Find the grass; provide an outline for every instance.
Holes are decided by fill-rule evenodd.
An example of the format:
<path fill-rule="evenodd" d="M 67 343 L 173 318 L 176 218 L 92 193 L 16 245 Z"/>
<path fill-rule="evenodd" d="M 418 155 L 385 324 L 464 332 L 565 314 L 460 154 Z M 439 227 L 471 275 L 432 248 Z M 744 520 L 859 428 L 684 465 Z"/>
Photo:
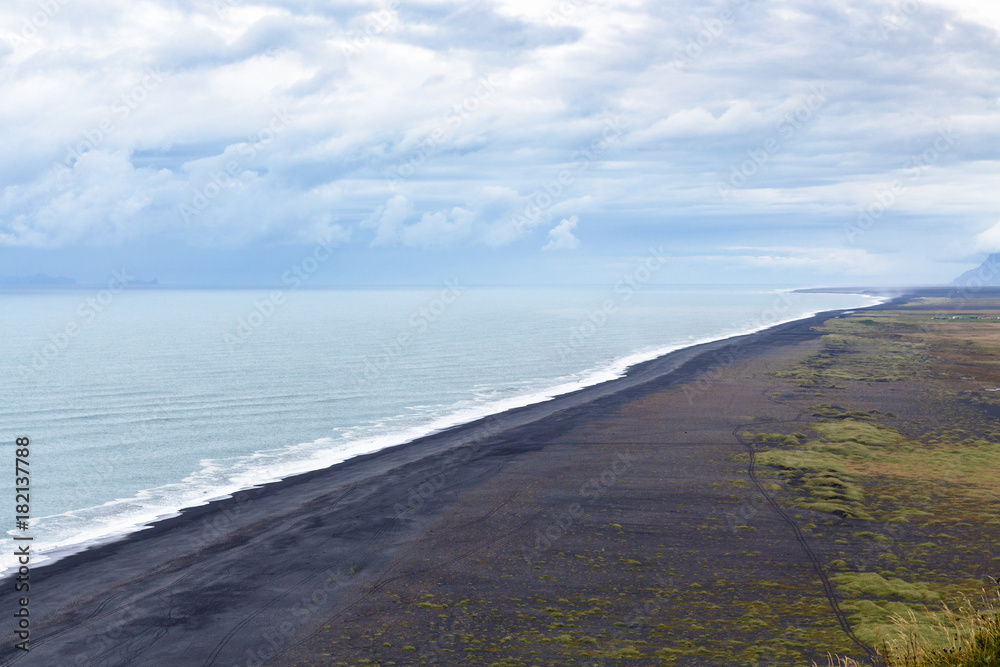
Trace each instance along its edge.
<path fill-rule="evenodd" d="M 821 351 L 772 375 L 798 383 L 800 401 L 808 396 L 801 388 L 824 387 L 827 404 L 796 404 L 812 422 L 795 422 L 796 433 L 742 433 L 758 447 L 757 460 L 761 466 L 774 468 L 784 483 L 774 496 L 788 506 L 838 515 L 813 537 L 839 545 L 831 555 L 828 576 L 843 597 L 841 605 L 859 639 L 881 651 L 885 667 L 1000 667 L 999 603 L 995 597 L 987 608 L 974 608 L 967 598 L 951 607 L 941 602 L 981 589 L 980 569 L 972 560 L 993 555 L 992 527 L 998 525 L 996 471 L 1000 466 L 1000 433 L 994 422 L 1000 408 L 1000 393 L 984 393 L 983 388 L 1000 387 L 1000 326 L 986 327 L 978 321 L 930 322 L 930 314 L 883 313 L 828 321 Z M 841 657 L 835 664 L 844 667 L 865 664 Z M 940 534 L 940 524 L 947 524 L 959 537 Z M 795 405 L 794 390 L 777 397 Z M 898 382 L 895 387 L 878 386 L 879 382 Z"/>
<path fill-rule="evenodd" d="M 945 605 L 942 611 L 921 615 L 912 610 L 891 615 L 891 629 L 879 644 L 879 653 L 886 667 L 995 667 L 1000 664 L 1000 592 L 977 605 L 966 597 L 953 609 Z M 867 664 L 848 658 L 831 656 L 828 664 L 832 667 L 862 667 Z"/>
<path fill-rule="evenodd" d="M 926 585 L 910 583 L 895 577 L 887 579 L 879 574 L 872 572 L 856 573 L 849 572 L 830 576 L 830 580 L 838 584 L 841 589 L 849 594 L 898 599 L 921 602 L 932 602 L 939 600 L 939 595 L 930 590 Z"/>
<path fill-rule="evenodd" d="M 801 421 L 794 426 L 810 433 L 809 437 L 781 437 L 783 433 L 747 434 L 759 447 L 758 462 L 776 469 L 784 484 L 776 496 L 784 504 L 841 516 L 819 532 L 834 545 L 827 573 L 843 597 L 841 605 L 859 638 L 879 651 L 885 667 L 1000 667 L 1000 596 L 974 606 L 968 597 L 982 586 L 977 560 L 995 556 L 995 526 L 1000 525 L 996 471 L 1000 466 L 1000 431 L 995 426 L 1000 409 L 1000 379 L 1000 322 L 993 320 L 934 320 L 932 312 L 881 311 L 826 322 L 821 350 L 772 374 L 799 385 L 776 397 L 814 417 L 805 429 Z M 870 663 L 831 657 L 830 665 L 852 667 Z M 865 511 L 873 518 L 867 530 L 857 520 Z M 807 406 L 807 396 L 831 402 Z M 943 524 L 956 536 L 940 533 Z"/>
<path fill-rule="evenodd" d="M 832 442 L 837 443 L 844 443 L 853 442 L 868 447 L 884 447 L 894 445 L 900 442 L 904 438 L 897 430 L 868 422 L 858 421 L 853 418 L 814 424 L 812 428 Z"/>
<path fill-rule="evenodd" d="M 923 342 L 905 337 L 880 337 L 870 335 L 878 333 L 869 325 L 857 325 L 845 320 L 838 320 L 834 326 L 828 323 L 827 328 L 833 327 L 837 331 L 823 337 L 824 350 L 789 369 L 775 372 L 776 377 L 799 381 L 803 387 L 835 386 L 838 381 L 894 382 L 909 379 L 915 379 L 924 375 L 927 360 L 926 347 Z M 870 331 L 857 331 L 858 326 Z"/>
<path fill-rule="evenodd" d="M 798 497 L 792 502 L 796 507 L 855 519 L 872 520 L 871 514 L 863 508 L 864 492 L 855 482 L 849 462 L 856 459 L 869 460 L 871 456 L 865 443 L 880 444 L 899 436 L 893 430 L 891 438 L 882 433 L 888 429 L 852 420 L 815 424 L 812 428 L 824 436 L 823 441 L 803 442 L 801 438 L 778 439 L 775 434 L 743 434 L 760 442 L 792 444 L 796 449 L 773 448 L 757 454 L 759 465 L 779 468 L 786 477 L 793 481 L 798 489 L 809 494 L 805 497 Z"/>
<path fill-rule="evenodd" d="M 932 312 L 874 312 L 830 321 L 823 331 L 830 334 L 816 356 L 789 360 L 758 373 L 774 402 L 800 412 L 794 421 L 761 419 L 746 427 L 771 433 L 741 433 L 744 442 L 753 442 L 762 487 L 789 511 L 815 550 L 857 637 L 883 654 L 885 667 L 977 667 L 997 664 L 996 600 L 988 612 L 958 598 L 979 595 L 985 566 L 996 575 L 1000 496 L 994 479 L 1000 466 L 1000 421 L 1000 392 L 984 392 L 981 387 L 1000 387 L 1000 321 L 936 321 Z M 831 611 L 819 579 L 783 570 L 775 577 L 768 553 L 769 523 L 756 521 L 761 505 L 740 505 L 747 481 L 720 477 L 713 485 L 723 497 L 717 512 L 679 525 L 706 540 L 717 534 L 727 558 L 694 550 L 650 553 L 635 549 L 614 510 L 576 531 L 531 572 L 542 576 L 516 598 L 521 563 L 502 550 L 481 560 L 500 582 L 514 581 L 515 587 L 482 589 L 467 603 L 447 591 L 464 583 L 435 571 L 394 585 L 404 590 L 396 614 L 327 639 L 341 655 L 362 655 L 373 664 L 463 664 L 499 667 L 523 667 L 591 664 L 803 666 L 828 654 L 861 657 Z M 845 658 L 831 658 L 831 664 L 861 666 Z M 760 417 L 793 415 L 786 407 Z M 740 450 L 735 459 L 748 464 L 749 454 Z"/>

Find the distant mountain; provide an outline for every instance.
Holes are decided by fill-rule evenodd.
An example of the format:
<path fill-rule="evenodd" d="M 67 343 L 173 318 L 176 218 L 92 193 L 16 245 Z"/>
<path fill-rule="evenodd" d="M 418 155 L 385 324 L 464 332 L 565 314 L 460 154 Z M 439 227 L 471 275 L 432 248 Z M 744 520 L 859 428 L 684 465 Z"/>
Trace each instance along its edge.
<path fill-rule="evenodd" d="M 51 277 L 41 273 L 31 276 L 0 276 L 0 286 L 68 286 L 76 284 L 76 280 L 63 277 Z"/>
<path fill-rule="evenodd" d="M 1000 253 L 995 253 L 988 256 L 986 260 L 978 267 L 964 273 L 953 281 L 953 285 L 972 286 L 977 286 L 981 285 L 990 286 L 1000 286 Z"/>

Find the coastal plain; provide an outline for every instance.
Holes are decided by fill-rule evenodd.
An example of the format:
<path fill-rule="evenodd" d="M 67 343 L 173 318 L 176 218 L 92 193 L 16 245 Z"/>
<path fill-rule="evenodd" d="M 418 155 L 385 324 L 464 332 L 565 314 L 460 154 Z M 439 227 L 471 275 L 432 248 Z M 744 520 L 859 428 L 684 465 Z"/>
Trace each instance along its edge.
<path fill-rule="evenodd" d="M 1000 465 L 1000 319 L 1000 303 L 985 299 L 923 299 L 910 295 L 870 309 L 824 314 L 745 336 L 683 350 L 633 368 L 626 377 L 254 490 L 182 514 L 114 544 L 98 547 L 39 569 L 33 583 L 33 651 L 0 650 L 3 665 L 465 665 L 807 665 L 833 654 L 863 659 L 897 628 L 893 616 L 913 616 L 931 631 L 942 604 L 984 594 L 1000 575 L 1000 493 L 995 482 Z M 1 604 L 13 604 L 7 585 Z"/>

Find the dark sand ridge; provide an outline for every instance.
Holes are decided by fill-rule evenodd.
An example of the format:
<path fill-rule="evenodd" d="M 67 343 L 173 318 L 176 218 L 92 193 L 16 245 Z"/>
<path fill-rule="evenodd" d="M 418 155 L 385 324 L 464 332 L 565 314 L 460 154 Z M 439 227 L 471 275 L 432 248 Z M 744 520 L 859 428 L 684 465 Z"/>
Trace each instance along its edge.
<path fill-rule="evenodd" d="M 632 368 L 626 377 L 447 431 L 190 510 L 121 541 L 84 552 L 31 572 L 32 652 L 23 654 L 6 641 L 0 650 L 3 665 L 170 665 L 332 664 L 366 659 L 403 664 L 461 664 L 467 656 L 441 643 L 442 633 L 474 635 L 499 628 L 497 618 L 518 613 L 523 601 L 576 598 L 606 612 L 591 614 L 600 627 L 670 605 L 679 587 L 726 585 L 736 613 L 761 596 L 757 583 L 781 581 L 793 590 L 798 622 L 828 627 L 832 643 L 819 649 L 861 652 L 843 633 L 811 560 L 787 522 L 763 502 L 732 455 L 740 447 L 733 430 L 766 415 L 788 420 L 788 409 L 768 401 L 754 376 L 788 355 L 799 355 L 821 335 L 810 329 L 836 313 L 826 313 L 759 333 L 685 349 Z M 481 614 L 442 613 L 465 598 L 483 605 Z M 0 589 L 0 609 L 17 609 L 9 580 Z M 717 529 L 696 532 L 694 524 L 717 514 Z M 441 620 L 425 624 L 410 621 L 415 609 Z M 393 638 L 375 641 L 374 631 L 392 626 Z M 512 639 L 520 652 L 531 642 L 530 633 Z M 752 561 L 740 555 L 749 551 L 768 554 Z M 555 570 L 554 559 L 568 559 L 574 562 Z M 625 630 L 614 640 L 628 650 Z M 752 516 L 754 531 L 739 528 Z"/>

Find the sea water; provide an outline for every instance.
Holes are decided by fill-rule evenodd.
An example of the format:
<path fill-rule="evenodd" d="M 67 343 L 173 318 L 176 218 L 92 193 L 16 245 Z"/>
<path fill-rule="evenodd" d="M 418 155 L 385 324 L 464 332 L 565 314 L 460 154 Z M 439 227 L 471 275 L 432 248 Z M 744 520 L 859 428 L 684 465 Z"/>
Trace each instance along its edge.
<path fill-rule="evenodd" d="M 140 529 L 157 519 L 255 485 L 331 465 L 454 425 L 618 377 L 628 366 L 689 345 L 745 333 L 826 310 L 875 304 L 873 297 L 845 294 L 799 294 L 771 287 L 656 287 L 622 283 L 615 287 L 490 289 L 448 283 L 425 289 L 292 290 L 57 290 L 0 292 L 0 465 L 5 469 L 0 524 L 10 536 L 31 533 L 34 565 Z M 30 437 L 30 528 L 22 532 L 15 527 L 15 438 Z M 0 572 L 9 573 L 15 564 L 12 548 L 2 550 Z"/>

